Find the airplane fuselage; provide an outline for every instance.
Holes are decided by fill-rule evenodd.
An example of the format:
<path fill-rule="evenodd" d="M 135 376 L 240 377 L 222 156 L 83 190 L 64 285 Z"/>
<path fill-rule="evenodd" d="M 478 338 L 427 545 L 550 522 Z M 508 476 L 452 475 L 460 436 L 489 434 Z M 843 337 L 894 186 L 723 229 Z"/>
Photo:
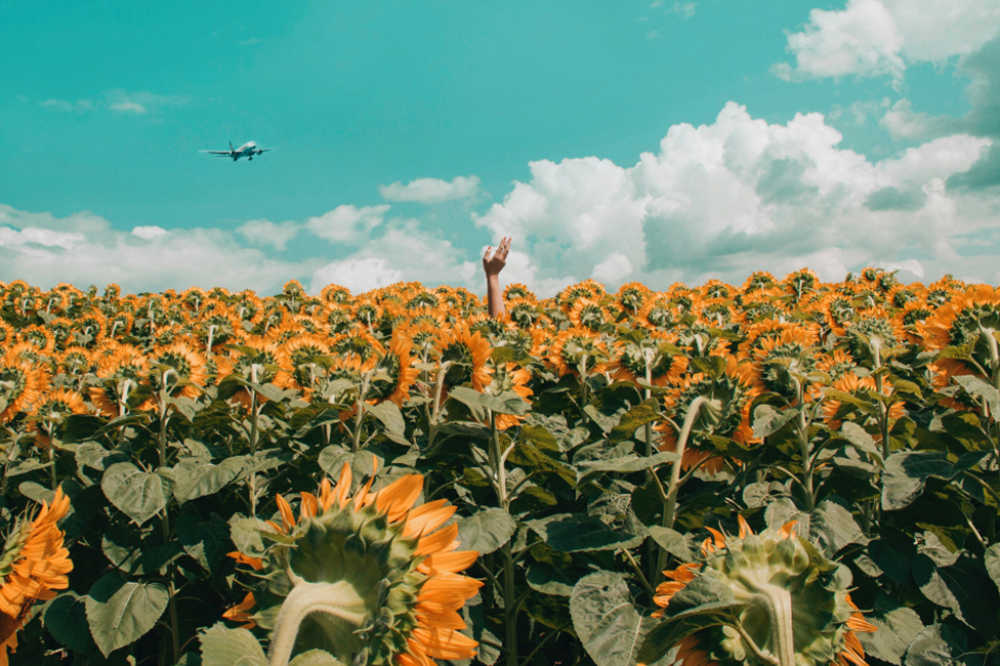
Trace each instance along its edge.
<path fill-rule="evenodd" d="M 256 143 L 252 141 L 250 141 L 231 151 L 231 156 L 234 161 L 238 160 L 241 157 L 246 157 L 250 160 L 252 160 L 254 156 L 262 154 L 263 150 L 257 148 Z"/>
<path fill-rule="evenodd" d="M 230 141 L 229 146 L 229 150 L 207 150 L 201 151 L 220 157 L 228 157 L 235 161 L 242 157 L 246 157 L 252 161 L 254 157 L 273 149 L 271 148 L 261 148 L 252 140 L 241 145 L 235 149 Z"/>

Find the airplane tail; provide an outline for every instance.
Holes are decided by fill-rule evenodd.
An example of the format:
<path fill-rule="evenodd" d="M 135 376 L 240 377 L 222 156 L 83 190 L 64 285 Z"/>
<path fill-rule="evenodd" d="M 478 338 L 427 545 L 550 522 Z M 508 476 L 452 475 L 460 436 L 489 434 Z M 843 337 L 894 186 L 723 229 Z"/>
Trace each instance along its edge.
<path fill-rule="evenodd" d="M 231 153 L 234 149 L 233 145 L 230 139 L 229 142 L 229 146 Z"/>

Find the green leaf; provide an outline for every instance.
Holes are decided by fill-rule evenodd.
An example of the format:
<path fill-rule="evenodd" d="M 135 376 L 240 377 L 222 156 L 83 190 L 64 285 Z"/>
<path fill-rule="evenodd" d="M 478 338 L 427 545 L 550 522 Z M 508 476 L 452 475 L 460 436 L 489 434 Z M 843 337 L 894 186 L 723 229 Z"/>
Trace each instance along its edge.
<path fill-rule="evenodd" d="M 637 534 L 608 526 L 598 518 L 593 516 L 574 514 L 559 514 L 554 516 L 527 522 L 528 526 L 542 537 L 549 546 L 563 552 L 611 550 L 619 548 L 631 548 L 640 544 L 645 537 L 645 534 Z"/>
<path fill-rule="evenodd" d="M 858 636 L 867 654 L 897 666 L 901 666 L 903 656 L 911 642 L 925 628 L 919 616 L 913 609 L 905 607 L 898 607 L 882 615 L 868 615 L 864 618 L 879 628 L 874 632 L 858 632 Z"/>
<path fill-rule="evenodd" d="M 210 628 L 199 635 L 203 666 L 267 666 L 268 661 L 263 650 L 251 632 L 243 628 L 233 629 L 227 628 L 222 622 L 218 622 Z"/>
<path fill-rule="evenodd" d="M 691 547 L 688 537 L 675 530 L 657 525 L 648 526 L 649 535 L 657 544 L 667 552 L 681 560 L 687 562 L 692 561 L 695 557 L 695 552 Z"/>
<path fill-rule="evenodd" d="M 260 556 L 265 552 L 265 547 L 261 533 L 261 521 L 236 513 L 228 521 L 231 539 L 238 551 L 251 556 Z"/>
<path fill-rule="evenodd" d="M 454 388 L 449 392 L 448 397 L 463 403 L 470 409 L 476 419 L 485 422 L 487 418 L 485 410 L 489 409 L 496 413 L 523 415 L 528 411 L 529 404 L 515 392 L 509 391 L 496 395 L 481 393 L 470 387 L 459 386 Z"/>
<path fill-rule="evenodd" d="M 840 434 L 850 443 L 859 450 L 870 455 L 881 463 L 883 462 L 881 451 L 871 435 L 855 422 L 849 421 L 844 421 L 841 428 Z"/>
<path fill-rule="evenodd" d="M 906 652 L 903 666 L 942 666 L 962 663 L 955 658 L 955 653 L 964 653 L 964 642 L 956 632 L 946 625 L 934 624 L 922 630 L 910 644 Z"/>
<path fill-rule="evenodd" d="M 93 651 L 95 646 L 87 629 L 87 623 L 85 611 L 85 598 L 70 590 L 61 593 L 46 606 L 44 614 L 44 623 L 50 634 L 62 645 L 74 652 L 85 654 Z"/>
<path fill-rule="evenodd" d="M 600 571 L 584 577 L 577 582 L 570 598 L 570 611 L 574 629 L 587 652 L 598 666 L 633 666 L 637 661 L 639 647 L 651 623 L 636 611 L 623 576 L 614 572 Z"/>
<path fill-rule="evenodd" d="M 249 463 L 249 458 L 245 456 L 236 456 L 225 459 L 217 465 L 195 460 L 184 460 L 174 466 L 174 484 L 173 493 L 179 504 L 196 498 L 212 495 L 216 493 L 239 476 Z"/>
<path fill-rule="evenodd" d="M 578 579 L 574 576 L 570 576 L 565 570 L 546 564 L 537 562 L 529 565 L 526 571 L 526 580 L 532 589 L 542 594 L 569 597 L 572 593 L 574 586 Z"/>
<path fill-rule="evenodd" d="M 991 417 L 994 421 L 1000 420 L 1000 391 L 996 388 L 975 375 L 960 375 L 952 377 L 967 393 L 975 398 L 979 398 L 985 401 L 988 406 Z"/>
<path fill-rule="evenodd" d="M 659 409 L 660 399 L 653 397 L 636 405 L 623 414 L 618 422 L 607 435 L 610 442 L 618 441 L 632 437 L 637 429 L 660 418 Z"/>
<path fill-rule="evenodd" d="M 102 476 L 101 487 L 108 500 L 117 508 L 135 521 L 137 525 L 141 525 L 165 508 L 167 503 L 163 479 L 157 474 L 144 472 L 130 462 L 120 462 L 109 466 Z"/>
<path fill-rule="evenodd" d="M 849 544 L 867 544 L 869 540 L 864 534 L 848 510 L 832 501 L 826 500 L 818 505 L 811 515 L 810 528 L 810 534 L 828 549 L 828 554 L 832 556 Z"/>
<path fill-rule="evenodd" d="M 367 477 L 374 473 L 372 452 L 365 450 L 353 452 L 341 446 L 332 444 L 321 450 L 317 461 L 321 469 L 334 479 L 338 479 L 344 463 L 349 463 L 354 479 Z M 379 468 L 383 468 L 383 460 L 379 458 Z"/>
<path fill-rule="evenodd" d="M 1000 592 L 1000 543 L 995 543 L 988 548 L 984 555 L 984 564 L 989 575 Z"/>
<path fill-rule="evenodd" d="M 963 472 L 978 465 L 987 454 L 976 452 L 964 454 L 952 463 L 942 451 L 901 451 L 892 454 L 887 458 L 885 466 L 885 478 L 882 495 L 882 506 L 884 510 L 895 510 L 903 508 L 913 502 L 922 491 L 926 480 L 931 477 L 947 481 L 952 480 Z"/>
<path fill-rule="evenodd" d="M 611 432 L 613 428 L 617 425 L 619 419 L 604 414 L 592 404 L 589 404 L 584 407 L 584 413 L 588 416 L 601 428 L 602 432 L 606 435 Z"/>
<path fill-rule="evenodd" d="M 764 438 L 773 434 L 778 431 L 797 416 L 797 411 L 793 409 L 786 409 L 780 411 L 769 405 L 763 404 L 756 407 L 753 414 L 753 433 L 755 438 Z"/>
<path fill-rule="evenodd" d="M 913 558 L 912 573 L 914 581 L 926 598 L 939 606 L 950 609 L 960 621 L 967 622 L 962 611 L 962 598 L 966 596 L 959 583 L 951 576 L 945 577 L 942 572 L 947 570 L 937 567 L 931 559 L 925 555 L 920 554 Z"/>
<path fill-rule="evenodd" d="M 344 666 L 343 662 L 333 657 L 330 653 L 323 650 L 315 649 L 311 649 L 306 652 L 299 654 L 289 662 L 289 666 Z"/>
<path fill-rule="evenodd" d="M 475 550 L 483 554 L 491 553 L 506 544 L 513 535 L 517 527 L 515 522 L 505 510 L 494 507 L 480 511 L 473 515 L 458 521 L 460 550 Z"/>
<path fill-rule="evenodd" d="M 176 531 L 178 540 L 186 553 L 197 561 L 206 571 L 213 573 L 225 557 L 226 552 L 230 550 L 229 541 L 226 537 L 227 526 L 218 515 L 213 513 L 209 516 L 204 516 L 198 512 L 185 509 L 181 511 L 176 524 Z"/>
<path fill-rule="evenodd" d="M 86 615 L 92 637 L 105 658 L 115 650 L 131 644 L 149 631 L 167 608 L 169 597 L 167 589 L 161 583 L 144 583 L 126 582 L 116 573 L 108 573 L 96 581 L 86 597 Z"/>
<path fill-rule="evenodd" d="M 405 422 L 402 414 L 398 406 L 392 400 L 384 400 L 373 407 L 363 402 L 365 411 L 376 417 L 384 425 L 386 434 L 393 436 L 395 442 L 401 439 L 406 443 L 405 434 Z"/>
<path fill-rule="evenodd" d="M 610 472 L 631 473 L 656 467 L 667 462 L 674 462 L 679 456 L 674 452 L 662 452 L 647 457 L 638 455 L 633 453 L 628 455 L 611 459 L 589 460 L 578 463 L 578 478 L 582 479 L 588 475 L 597 472 Z"/>

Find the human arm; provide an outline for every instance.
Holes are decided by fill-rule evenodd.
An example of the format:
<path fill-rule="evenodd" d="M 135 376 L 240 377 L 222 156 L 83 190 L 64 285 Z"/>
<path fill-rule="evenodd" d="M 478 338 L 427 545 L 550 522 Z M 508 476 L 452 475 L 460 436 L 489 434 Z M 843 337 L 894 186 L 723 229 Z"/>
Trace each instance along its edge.
<path fill-rule="evenodd" d="M 495 251 L 491 254 L 491 246 L 488 246 L 483 257 L 483 265 L 487 283 L 487 296 L 489 309 L 491 317 L 499 317 L 504 311 L 504 303 L 499 281 L 499 273 L 504 266 L 511 241 L 510 237 L 504 237 Z"/>

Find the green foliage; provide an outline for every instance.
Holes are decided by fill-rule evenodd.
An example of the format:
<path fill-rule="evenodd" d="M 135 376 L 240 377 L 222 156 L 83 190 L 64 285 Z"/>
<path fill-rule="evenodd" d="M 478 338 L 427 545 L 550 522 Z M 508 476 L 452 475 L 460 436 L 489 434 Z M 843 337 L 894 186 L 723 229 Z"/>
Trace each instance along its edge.
<path fill-rule="evenodd" d="M 356 489 L 379 468 L 379 486 L 407 473 L 424 474 L 423 502 L 445 499 L 456 507 L 459 547 L 481 553 L 467 573 L 485 584 L 460 614 L 479 647 L 475 664 L 668 664 L 684 637 L 722 636 L 738 605 L 715 578 L 697 579 L 663 605 L 653 599 L 666 571 L 698 559 L 709 527 L 734 535 L 741 515 L 758 531 L 791 522 L 812 556 L 835 564 L 862 613 L 878 630 L 857 633 L 869 664 L 903 666 L 950 663 L 985 666 L 1000 653 L 1000 364 L 996 356 L 998 298 L 966 286 L 907 287 L 906 297 L 878 270 L 841 284 L 824 285 L 802 270 L 782 282 L 631 293 L 625 301 L 586 282 L 530 307 L 532 320 L 476 322 L 474 328 L 490 355 L 473 369 L 475 349 L 455 349 L 453 372 L 441 367 L 436 341 L 443 331 L 484 311 L 468 293 L 403 284 L 359 298 L 339 289 L 313 303 L 295 291 L 263 301 L 247 294 L 142 295 L 134 298 L 47 295 L 22 285 L 0 285 L 0 316 L 17 340 L 0 340 L 3 363 L 14 344 L 38 339 L 58 318 L 121 320 L 92 339 L 57 322 L 96 354 L 84 373 L 69 374 L 52 348 L 26 352 L 28 366 L 47 369 L 40 396 L 66 390 L 81 397 L 82 412 L 48 418 L 18 396 L 16 382 L 0 381 L 0 520 L 9 523 L 62 486 L 73 506 L 61 525 L 74 566 L 67 588 L 33 611 L 11 663 L 43 663 L 57 653 L 80 664 L 266 664 L 274 613 L 257 605 L 256 626 L 245 628 L 221 615 L 245 597 L 239 581 L 255 572 L 232 556 L 263 557 L 282 537 L 260 531 L 261 520 L 280 522 L 276 494 L 301 507 L 302 495 L 349 464 Z M 119 344 L 148 360 L 176 341 L 193 354 L 131 374 L 99 368 Z M 394 335 L 409 343 L 410 384 L 389 400 L 403 365 L 389 357 Z M 573 303 L 583 296 L 602 304 L 587 311 L 583 328 L 573 325 Z M 339 663 L 326 652 L 308 651 L 291 661 L 301 666 Z M 914 300 L 931 315 L 916 322 L 894 320 Z M 328 343 L 326 350 L 302 347 L 307 327 Z M 474 369 L 487 369 L 492 382 L 473 387 Z M 705 647 L 718 660 L 728 637 Z M 217 325 L 210 350 L 205 323 Z M 573 338 L 559 356 L 560 337 Z"/>

